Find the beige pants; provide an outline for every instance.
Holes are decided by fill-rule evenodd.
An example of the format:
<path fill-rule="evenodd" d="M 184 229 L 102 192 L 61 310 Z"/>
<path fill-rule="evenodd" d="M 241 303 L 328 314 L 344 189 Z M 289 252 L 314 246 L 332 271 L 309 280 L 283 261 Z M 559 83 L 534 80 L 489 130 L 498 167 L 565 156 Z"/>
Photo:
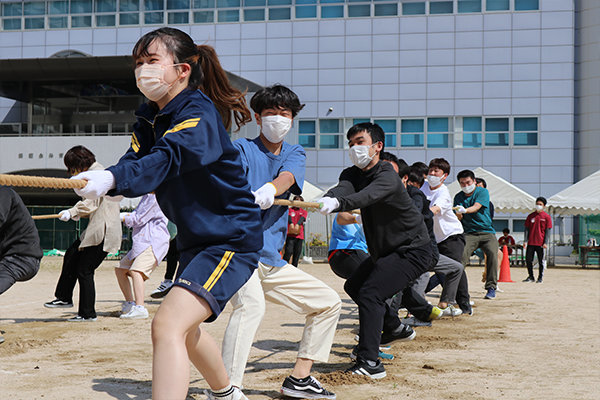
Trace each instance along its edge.
<path fill-rule="evenodd" d="M 265 299 L 277 304 L 283 305 L 296 312 L 305 316 L 305 326 L 297 357 L 322 362 L 327 362 L 341 309 L 341 299 L 335 291 L 313 276 L 289 264 L 279 268 L 266 265 L 259 262 L 258 268 L 247 282 L 231 299 L 233 310 L 224 336 L 222 350 L 224 363 L 228 372 L 232 385 L 241 387 L 246 365 L 254 338 L 265 312 Z"/>

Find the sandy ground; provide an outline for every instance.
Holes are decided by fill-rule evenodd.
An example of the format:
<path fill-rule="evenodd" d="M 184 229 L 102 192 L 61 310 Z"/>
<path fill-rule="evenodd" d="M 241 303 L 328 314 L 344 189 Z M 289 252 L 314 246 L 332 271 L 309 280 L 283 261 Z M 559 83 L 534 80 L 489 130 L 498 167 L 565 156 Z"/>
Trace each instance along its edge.
<path fill-rule="evenodd" d="M 326 264 L 300 265 L 306 271 L 322 279 L 339 292 L 343 300 L 343 309 L 328 364 L 316 364 L 314 374 L 342 400 L 437 399 L 600 399 L 600 270 L 550 269 L 543 285 L 520 282 L 525 276 L 524 268 L 512 268 L 512 276 L 516 283 L 504 283 L 496 300 L 483 300 L 484 291 L 480 282 L 481 267 L 468 267 L 472 299 L 476 302 L 475 315 L 435 321 L 433 327 L 418 327 L 415 341 L 394 344 L 390 351 L 396 359 L 385 362 L 388 376 L 378 382 L 339 373 L 350 365 L 348 355 L 354 343 L 353 339 L 358 323 L 357 308 L 342 291 L 343 282 L 332 273 Z M 44 258 L 39 274 L 31 281 L 17 284 L 0 297 L 0 327 L 7 341 L 0 345 L 0 399 L 148 399 L 151 395 L 151 355 L 150 320 L 123 321 L 118 318 L 121 297 L 113 272 L 114 261 L 105 261 L 96 273 L 98 322 L 92 323 L 69 323 L 64 320 L 73 315 L 77 309 L 45 309 L 42 303 L 53 299 L 54 287 L 60 270 L 61 258 Z M 245 377 L 246 394 L 251 399 L 280 399 L 279 390 L 282 380 L 291 371 L 304 319 L 283 307 L 271 304 L 256 338 Z M 208 385 L 193 367 L 188 399 L 204 399 L 203 391 Z M 230 314 L 228 307 L 218 320 L 205 328 L 219 341 Z M 148 282 L 145 293 L 150 293 L 160 281 L 165 267 L 163 263 Z M 148 297 L 150 314 L 155 313 L 160 303 Z"/>

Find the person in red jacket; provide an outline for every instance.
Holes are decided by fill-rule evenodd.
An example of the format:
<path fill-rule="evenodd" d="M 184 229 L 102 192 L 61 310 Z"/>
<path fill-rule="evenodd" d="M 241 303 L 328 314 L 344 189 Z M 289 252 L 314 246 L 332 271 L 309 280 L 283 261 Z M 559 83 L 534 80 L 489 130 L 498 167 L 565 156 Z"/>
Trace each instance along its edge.
<path fill-rule="evenodd" d="M 550 215 L 544 211 L 547 201 L 543 196 L 536 199 L 536 210 L 527 216 L 525 223 L 525 239 L 523 245 L 526 249 L 526 263 L 528 271 L 528 276 L 523 282 L 534 282 L 533 267 L 533 261 L 534 253 L 538 255 L 539 273 L 537 283 L 542 283 L 545 263 L 544 260 L 544 249 L 546 249 L 549 237 L 549 231 L 552 227 L 552 221 Z"/>
<path fill-rule="evenodd" d="M 291 264 L 298 268 L 299 259 L 302 251 L 302 245 L 305 238 L 304 233 L 304 225 L 307 219 L 308 212 L 304 209 L 297 207 L 290 207 L 288 217 L 288 229 L 287 236 L 284 248 L 284 254 L 283 259 L 289 261 L 291 256 Z M 302 196 L 295 196 L 293 200 L 304 201 Z"/>
<path fill-rule="evenodd" d="M 515 241 L 513 237 L 510 234 L 510 229 L 504 227 L 503 232 L 503 236 L 501 236 L 498 240 L 499 248 L 501 253 L 503 245 L 504 246 L 508 246 L 507 251 L 508 249 L 508 254 L 511 255 L 514 248 L 510 247 L 515 245 Z"/>

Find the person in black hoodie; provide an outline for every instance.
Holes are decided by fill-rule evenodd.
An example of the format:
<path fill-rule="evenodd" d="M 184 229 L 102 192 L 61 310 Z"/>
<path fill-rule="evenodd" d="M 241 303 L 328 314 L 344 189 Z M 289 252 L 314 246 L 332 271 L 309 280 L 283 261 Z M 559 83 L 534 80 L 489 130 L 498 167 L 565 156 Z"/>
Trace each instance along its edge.
<path fill-rule="evenodd" d="M 379 155 L 384 149 L 385 134 L 379 125 L 370 123 L 359 123 L 350 128 L 347 134 L 353 166 L 342 171 L 338 185 L 330 190 L 319 200 L 322 204 L 320 212 L 324 214 L 360 208 L 366 240 L 371 257 L 363 262 L 354 274 L 346 281 L 344 289 L 359 307 L 359 339 L 356 362 L 347 372 L 378 379 L 386 376 L 385 368 L 378 358 L 379 345 L 414 336 L 414 331 L 396 318 L 395 328 L 382 332 L 387 305 L 386 300 L 408 286 L 410 282 L 427 270 L 431 262 L 431 242 L 421 214 L 415 207 L 400 179 L 390 163 L 380 162 Z"/>

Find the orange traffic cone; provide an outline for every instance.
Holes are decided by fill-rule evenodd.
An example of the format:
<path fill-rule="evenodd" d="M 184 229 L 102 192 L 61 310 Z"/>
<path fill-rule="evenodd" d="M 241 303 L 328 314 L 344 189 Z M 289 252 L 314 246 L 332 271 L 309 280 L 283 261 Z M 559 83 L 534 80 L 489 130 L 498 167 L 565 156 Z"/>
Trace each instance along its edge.
<path fill-rule="evenodd" d="M 500 268 L 500 272 L 498 282 L 514 282 L 511 278 L 510 269 L 510 265 L 508 251 L 507 246 L 503 246 L 502 252 L 503 254 L 502 260 Z"/>

